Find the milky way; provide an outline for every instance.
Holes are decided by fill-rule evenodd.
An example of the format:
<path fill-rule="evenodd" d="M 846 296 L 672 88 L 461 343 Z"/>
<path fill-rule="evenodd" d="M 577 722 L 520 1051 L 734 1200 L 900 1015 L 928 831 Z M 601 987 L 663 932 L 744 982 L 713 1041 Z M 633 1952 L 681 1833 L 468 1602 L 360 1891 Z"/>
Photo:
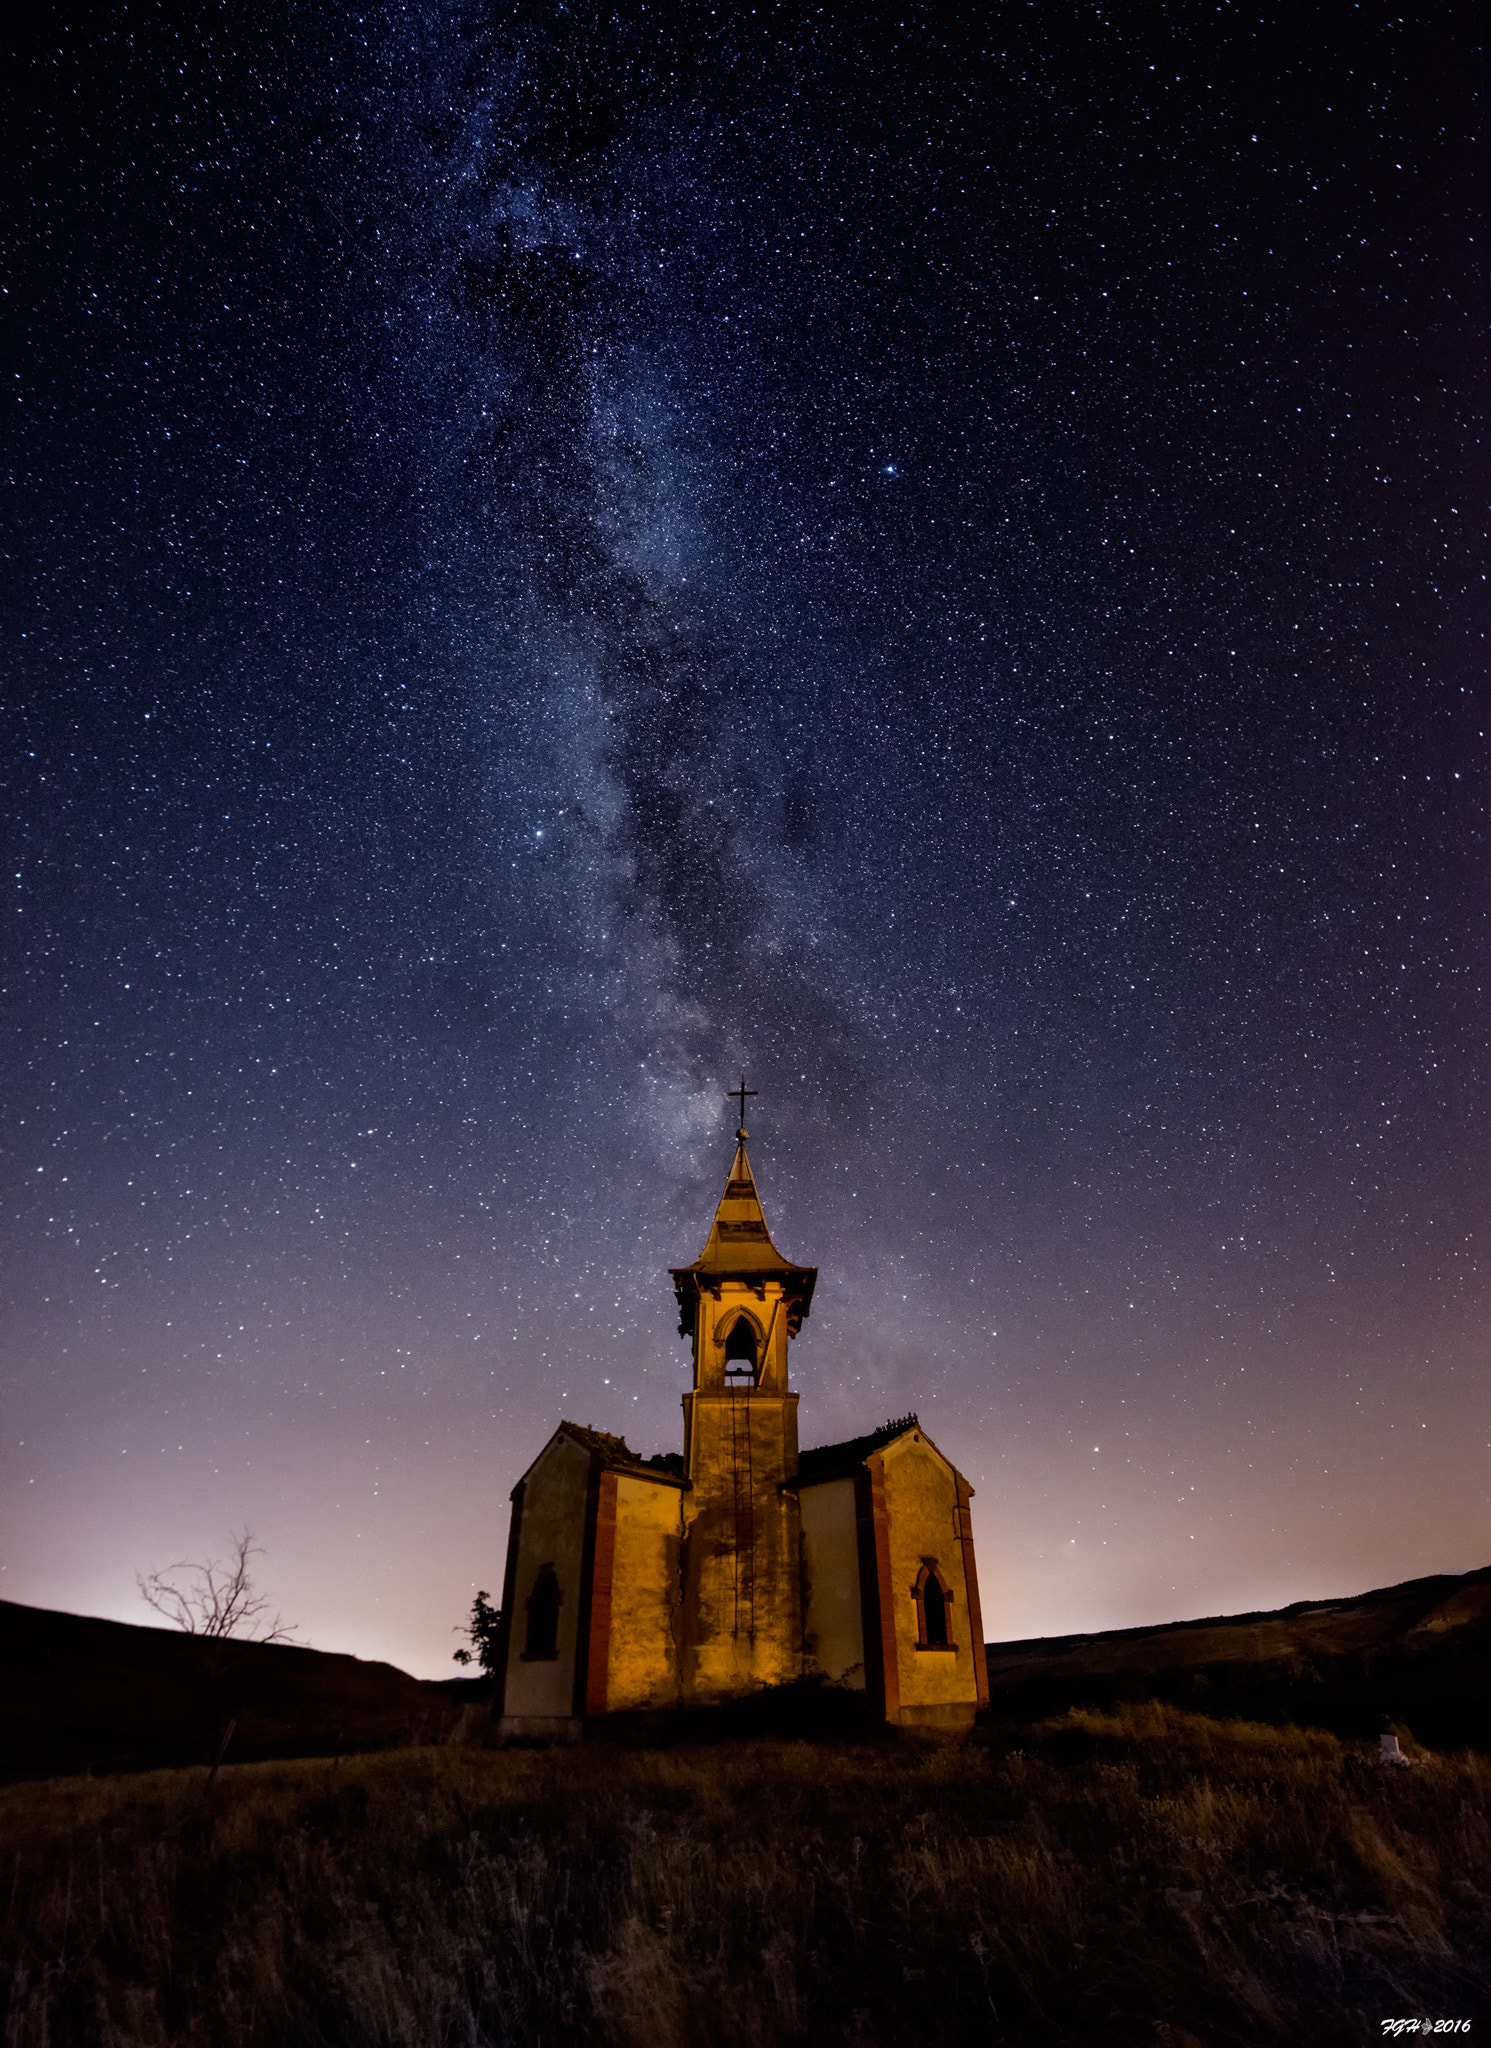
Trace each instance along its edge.
<path fill-rule="evenodd" d="M 132 1575 L 254 1525 L 268 1588 L 309 1639 L 441 1672 L 473 1588 L 500 1584 L 507 1492 L 561 1413 L 671 1449 L 686 1372 L 664 1269 L 696 1255 L 730 1155 L 728 1084 L 753 1084 L 752 1151 L 776 1240 L 823 1275 L 793 1362 L 809 1443 L 915 1408 L 973 1482 L 989 1633 L 1007 1637 L 1261 1605 L 1486 1562 L 1484 473 L 1469 10 L 1294 19 L 1176 6 L 848 14 L 546 9 L 51 16 L 30 28 L 10 82 L 7 399 L 4 1472 L 3 1596 L 142 1620 Z"/>

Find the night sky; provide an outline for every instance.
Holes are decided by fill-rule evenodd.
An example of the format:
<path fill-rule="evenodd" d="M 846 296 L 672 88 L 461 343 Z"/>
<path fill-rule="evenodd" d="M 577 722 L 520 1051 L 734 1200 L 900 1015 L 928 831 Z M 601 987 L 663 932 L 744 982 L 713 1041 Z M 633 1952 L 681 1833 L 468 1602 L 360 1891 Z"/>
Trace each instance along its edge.
<path fill-rule="evenodd" d="M 972 1482 L 987 1634 L 1003 1639 L 1259 1607 L 1488 1564 L 1487 694 L 1478 62 L 1470 7 L 657 8 L 623 7 L 39 9 L 8 65 L 4 403 L 3 1491 L 0 1596 L 146 1623 L 133 1574 L 258 1532 L 261 1584 L 306 1640 L 444 1676 L 474 1589 L 500 1589 L 510 1488 L 562 1415 L 673 1450 L 689 1371 L 665 1269 L 697 1256 L 732 1154 L 730 1087 L 746 1071 L 752 1158 L 777 1244 L 821 1275 L 792 1363 L 806 1444 L 914 1410 Z"/>

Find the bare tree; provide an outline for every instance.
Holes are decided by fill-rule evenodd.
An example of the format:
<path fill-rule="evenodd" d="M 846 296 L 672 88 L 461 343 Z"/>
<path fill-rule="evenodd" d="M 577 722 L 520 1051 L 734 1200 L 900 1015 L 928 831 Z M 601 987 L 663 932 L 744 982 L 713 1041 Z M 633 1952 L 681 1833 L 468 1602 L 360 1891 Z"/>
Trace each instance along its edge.
<path fill-rule="evenodd" d="M 276 1614 L 269 1620 L 270 1601 L 254 1589 L 249 1559 L 264 1554 L 247 1525 L 232 1537 L 230 1557 L 201 1563 L 182 1561 L 148 1574 L 136 1573 L 136 1582 L 143 1599 L 172 1624 L 188 1634 L 211 1639 L 235 1638 L 270 1643 L 287 1641 L 295 1631 Z"/>

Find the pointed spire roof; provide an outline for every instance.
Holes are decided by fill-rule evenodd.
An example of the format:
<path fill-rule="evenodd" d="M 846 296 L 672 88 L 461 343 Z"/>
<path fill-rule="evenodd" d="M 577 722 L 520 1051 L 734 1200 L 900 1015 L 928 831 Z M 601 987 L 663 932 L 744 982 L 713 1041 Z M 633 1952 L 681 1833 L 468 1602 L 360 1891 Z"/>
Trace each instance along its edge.
<path fill-rule="evenodd" d="M 782 1282 L 788 1301 L 788 1327 L 793 1333 L 808 1312 L 818 1269 L 786 1261 L 771 1239 L 746 1150 L 746 1130 L 738 1129 L 735 1156 L 702 1253 L 690 1266 L 672 1270 L 684 1334 L 692 1333 L 695 1302 L 701 1287 L 715 1289 L 723 1278 L 753 1282 L 771 1278 Z"/>
<path fill-rule="evenodd" d="M 733 1275 L 743 1271 L 758 1271 L 767 1263 L 787 1267 L 771 1239 L 743 1139 L 739 1136 L 732 1166 L 701 1257 L 695 1264 L 694 1270 Z"/>

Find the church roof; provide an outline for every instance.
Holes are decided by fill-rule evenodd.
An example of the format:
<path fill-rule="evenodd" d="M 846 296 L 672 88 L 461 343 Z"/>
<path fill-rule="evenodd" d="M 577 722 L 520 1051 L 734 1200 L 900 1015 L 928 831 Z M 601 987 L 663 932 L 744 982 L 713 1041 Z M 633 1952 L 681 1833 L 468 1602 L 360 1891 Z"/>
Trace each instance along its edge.
<path fill-rule="evenodd" d="M 562 1419 L 556 1433 L 565 1435 L 590 1454 L 600 1467 L 667 1484 L 686 1485 L 681 1454 L 661 1454 L 648 1460 L 632 1451 L 624 1438 Z"/>
<path fill-rule="evenodd" d="M 721 1279 L 753 1280 L 771 1278 L 781 1281 L 788 1299 L 788 1327 L 793 1333 L 809 1310 L 818 1270 L 786 1260 L 772 1242 L 746 1151 L 744 1130 L 738 1133 L 737 1151 L 702 1254 L 689 1266 L 671 1270 L 681 1314 L 681 1333 L 693 1332 L 694 1305 L 701 1287 L 717 1286 Z"/>
<path fill-rule="evenodd" d="M 915 1412 L 890 1421 L 868 1434 L 838 1443 L 814 1447 L 801 1452 L 796 1478 L 788 1486 L 809 1486 L 852 1475 L 872 1455 L 903 1436 L 917 1433 L 930 1444 L 932 1440 L 921 1426 Z"/>

